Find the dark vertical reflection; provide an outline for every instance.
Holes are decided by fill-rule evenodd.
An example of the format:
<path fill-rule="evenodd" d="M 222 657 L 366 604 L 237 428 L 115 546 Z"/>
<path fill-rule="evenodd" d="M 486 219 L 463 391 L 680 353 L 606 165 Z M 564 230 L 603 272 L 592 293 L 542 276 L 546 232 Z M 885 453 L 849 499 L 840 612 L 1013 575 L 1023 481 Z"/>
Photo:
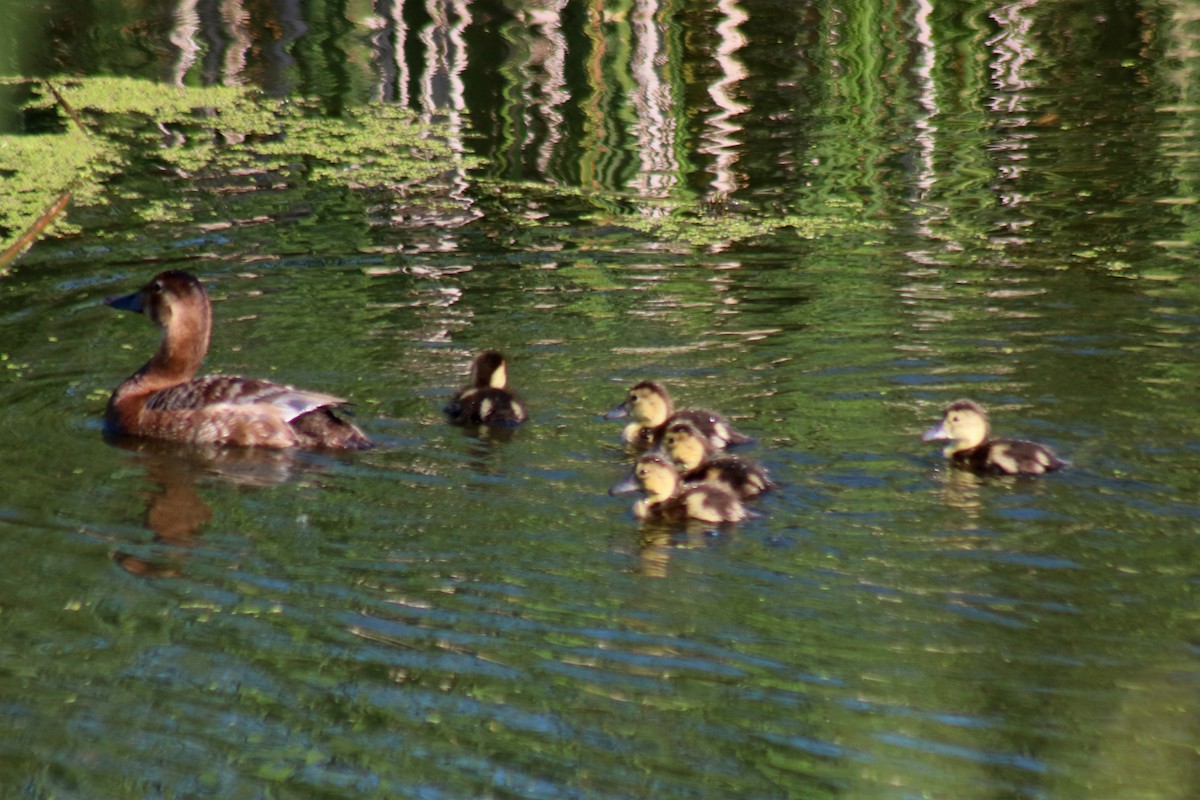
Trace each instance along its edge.
<path fill-rule="evenodd" d="M 295 89 L 299 94 L 321 99 L 325 113 L 338 116 L 348 103 L 354 102 L 356 85 L 351 71 L 355 66 L 369 64 L 369 55 L 365 53 L 360 61 L 353 27 L 347 16 L 347 3 L 336 0 L 313 0 L 306 7 L 309 34 L 295 43 L 298 79 Z"/>

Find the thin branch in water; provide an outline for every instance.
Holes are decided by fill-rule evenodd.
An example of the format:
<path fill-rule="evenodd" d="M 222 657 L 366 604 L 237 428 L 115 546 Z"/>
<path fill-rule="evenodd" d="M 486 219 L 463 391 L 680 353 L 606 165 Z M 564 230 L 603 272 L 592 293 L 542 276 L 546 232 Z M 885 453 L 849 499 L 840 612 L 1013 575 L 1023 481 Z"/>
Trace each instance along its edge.
<path fill-rule="evenodd" d="M 56 88 L 49 80 L 42 81 L 54 97 L 57 103 L 72 120 L 80 131 L 85 135 L 90 134 L 77 113 Z"/>
<path fill-rule="evenodd" d="M 7 274 L 11 264 L 66 207 L 72 198 L 72 192 L 68 191 L 61 194 L 25 232 L 8 248 L 0 256 L 0 275 Z"/>
<path fill-rule="evenodd" d="M 11 265 L 64 210 L 72 198 L 73 190 L 69 189 L 57 197 L 34 223 L 10 246 L 0 254 L 0 276 L 9 273 Z M 56 102 L 85 137 L 91 134 L 75 110 L 49 80 L 44 80 L 43 84 L 54 97 Z"/>

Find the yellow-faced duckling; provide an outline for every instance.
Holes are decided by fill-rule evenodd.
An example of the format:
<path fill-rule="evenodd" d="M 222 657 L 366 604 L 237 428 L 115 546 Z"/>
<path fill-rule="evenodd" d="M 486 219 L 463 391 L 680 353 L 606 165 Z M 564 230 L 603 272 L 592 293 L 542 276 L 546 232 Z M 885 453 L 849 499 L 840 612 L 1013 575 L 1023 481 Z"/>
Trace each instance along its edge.
<path fill-rule="evenodd" d="M 691 422 L 681 420 L 670 423 L 664 436 L 663 447 L 667 454 L 682 469 L 681 478 L 684 483 L 718 483 L 730 489 L 743 500 L 756 497 L 769 490 L 772 485 L 764 468 L 748 460 L 734 456 L 715 453 L 710 442 L 703 436 Z"/>
<path fill-rule="evenodd" d="M 677 521 L 696 520 L 712 523 L 736 522 L 746 519 L 747 513 L 740 500 L 728 489 L 718 484 L 711 483 L 684 485 L 680 480 L 677 469 L 660 454 L 647 454 L 639 458 L 630 477 L 609 490 L 613 495 L 641 490 L 645 496 L 636 502 L 633 508 L 634 515 L 641 520 L 656 518 Z"/>
<path fill-rule="evenodd" d="M 722 449 L 728 446 L 747 443 L 751 439 L 732 428 L 725 419 L 715 412 L 697 409 L 687 409 L 674 411 L 672 401 L 666 389 L 659 383 L 647 380 L 634 385 L 622 403 L 604 415 L 605 419 L 633 418 L 623 431 L 623 442 L 642 448 L 660 445 L 669 423 L 676 421 L 690 421 L 715 449 Z"/>
<path fill-rule="evenodd" d="M 522 402 L 507 388 L 507 369 L 505 357 L 497 350 L 486 350 L 476 356 L 471 367 L 471 385 L 461 390 L 444 409 L 452 422 L 458 424 L 478 424 L 516 427 L 527 419 L 527 412 Z"/>
<path fill-rule="evenodd" d="M 959 400 L 946 407 L 941 423 L 923 433 L 922 439 L 926 441 L 945 439 L 952 440 L 943 452 L 954 465 L 979 473 L 1018 475 L 1042 474 L 1066 466 L 1068 462 L 1061 459 L 1048 447 L 1039 443 L 1021 440 L 989 439 L 989 425 L 986 413 L 979 405 L 969 400 Z"/>
<path fill-rule="evenodd" d="M 194 377 L 209 347 L 212 319 L 210 301 L 201 283 L 186 271 L 164 271 L 135 293 L 105 300 L 112 308 L 145 314 L 162 329 L 159 349 L 144 366 L 118 386 L 111 397 L 106 410 L 105 427 L 110 433 L 200 444 L 301 448 L 367 449 L 373 444 L 357 427 L 335 415 L 333 409 L 348 402 L 341 398 L 255 379 L 225 376 Z"/>

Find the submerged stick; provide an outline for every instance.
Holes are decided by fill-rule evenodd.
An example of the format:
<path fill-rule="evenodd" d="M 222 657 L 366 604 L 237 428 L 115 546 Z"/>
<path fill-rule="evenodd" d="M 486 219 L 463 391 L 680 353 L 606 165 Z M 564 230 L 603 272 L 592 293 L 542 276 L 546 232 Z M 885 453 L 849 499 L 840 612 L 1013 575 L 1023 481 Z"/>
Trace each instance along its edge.
<path fill-rule="evenodd" d="M 43 83 L 55 99 L 57 104 L 65 111 L 75 124 L 78 129 L 85 135 L 89 135 L 89 131 L 84 125 L 78 114 L 49 80 L 44 80 Z"/>
<path fill-rule="evenodd" d="M 73 191 L 69 188 L 54 200 L 31 226 L 27 228 L 15 242 L 0 254 L 0 275 L 6 275 L 11 265 L 62 212 L 72 199 Z M 70 118 L 84 136 L 90 135 L 88 130 L 75 110 L 48 80 L 44 80 L 43 84 L 54 97 L 56 102 Z"/>
<path fill-rule="evenodd" d="M 0 256 L 0 275 L 7 274 L 11 264 L 63 210 L 72 198 L 72 192 L 68 191 L 61 194 L 25 232 L 8 248 Z"/>

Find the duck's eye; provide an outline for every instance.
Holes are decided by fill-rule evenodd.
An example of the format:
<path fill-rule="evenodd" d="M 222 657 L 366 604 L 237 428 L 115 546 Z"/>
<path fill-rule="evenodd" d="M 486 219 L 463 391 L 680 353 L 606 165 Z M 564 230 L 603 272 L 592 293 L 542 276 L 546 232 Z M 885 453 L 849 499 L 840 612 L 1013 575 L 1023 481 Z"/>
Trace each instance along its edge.
<path fill-rule="evenodd" d="M 951 418 L 951 422 L 956 422 L 960 421 L 960 417 L 957 415 L 953 415 Z"/>

